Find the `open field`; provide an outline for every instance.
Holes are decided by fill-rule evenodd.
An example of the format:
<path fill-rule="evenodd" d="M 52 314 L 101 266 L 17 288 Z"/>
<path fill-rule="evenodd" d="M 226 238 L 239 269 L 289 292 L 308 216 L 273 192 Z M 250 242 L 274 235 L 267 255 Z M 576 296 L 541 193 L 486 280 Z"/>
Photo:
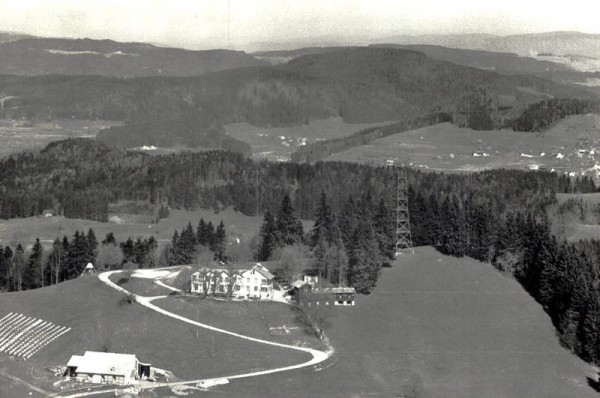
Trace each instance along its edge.
<path fill-rule="evenodd" d="M 213 326 L 257 338 L 285 344 L 307 347 L 318 349 L 325 349 L 311 330 L 305 330 L 304 326 L 296 319 L 299 314 L 297 309 L 291 305 L 277 302 L 239 301 L 229 302 L 190 296 L 182 296 L 175 295 L 153 302 L 159 307 L 194 320 L 209 323 Z M 270 328 L 275 328 L 285 326 L 289 329 L 289 334 L 279 335 L 271 332 Z"/>
<path fill-rule="evenodd" d="M 478 131 L 457 127 L 448 123 L 439 124 L 386 137 L 375 141 L 370 144 L 355 148 L 330 156 L 327 160 L 338 160 L 380 165 L 384 165 L 387 159 L 395 159 L 406 164 L 412 163 L 416 167 L 433 170 L 464 171 L 474 171 L 497 168 L 543 169 L 592 175 L 597 178 L 600 167 L 600 115 L 590 114 L 568 117 L 549 130 L 543 133 L 526 133 L 509 130 L 493 131 Z"/>
<path fill-rule="evenodd" d="M 84 120 L 58 120 L 50 122 L 40 123 L 36 123 L 30 126 L 23 121 L 0 119 L 0 158 L 7 155 L 25 150 L 33 150 L 42 148 L 51 142 L 69 138 L 84 137 L 95 137 L 100 129 L 123 124 L 119 122 Z"/>
<path fill-rule="evenodd" d="M 11 312 L 21 313 L 72 328 L 69 332 L 45 347 L 26 361 L 11 359 L 8 355 L 0 354 L 0 367 L 3 373 L 14 376 L 50 392 L 60 391 L 51 384 L 60 379 L 44 369 L 50 366 L 65 365 L 72 354 L 80 355 L 86 350 L 101 350 L 107 346 L 111 352 L 134 353 L 140 360 L 150 362 L 156 367 L 169 370 L 182 379 L 193 379 L 211 377 L 299 363 L 308 358 L 306 354 L 250 342 L 204 329 L 197 329 L 185 323 L 172 319 L 136 304 L 119 304 L 124 295 L 104 285 L 96 277 L 86 276 L 54 286 L 21 293 L 3 293 L 0 318 Z M 21 398 L 22 387 L 12 387 L 8 390 L 3 386 L 12 385 L 8 378 L 0 376 L 0 390 L 3 398 Z M 5 395 L 4 391 L 14 391 L 16 395 Z M 32 396 L 42 396 L 34 391 Z"/>
<path fill-rule="evenodd" d="M 216 214 L 211 210 L 198 210 L 194 211 L 172 210 L 168 218 L 160 220 L 158 224 L 152 224 L 153 216 L 125 215 L 119 214 L 121 223 L 109 222 L 105 223 L 78 219 L 70 219 L 58 216 L 47 217 L 38 216 L 21 219 L 0 220 L 0 245 L 13 245 L 20 242 L 31 246 L 37 236 L 46 244 L 50 244 L 58 236 L 67 235 L 70 239 L 76 230 L 86 231 L 91 227 L 100 241 L 109 232 L 113 232 L 119 242 L 130 237 L 134 238 L 154 236 L 160 243 L 170 241 L 175 230 L 181 231 L 190 221 L 195 229 L 201 217 L 206 221 L 211 221 L 216 226 L 223 220 L 229 237 L 249 238 L 257 233 L 262 222 L 262 217 L 246 216 L 229 208 Z M 305 222 L 305 228 L 310 228 L 311 222 Z"/>
<path fill-rule="evenodd" d="M 137 237 L 148 238 L 152 235 L 161 244 L 171 241 L 173 234 L 175 230 L 181 231 L 190 221 L 195 229 L 202 217 L 206 222 L 211 221 L 215 227 L 223 220 L 228 238 L 248 239 L 257 234 L 263 221 L 262 217 L 246 216 L 229 208 L 217 213 L 210 210 L 203 209 L 191 211 L 181 210 L 172 210 L 168 218 L 162 219 L 156 224 L 152 224 L 154 216 L 134 214 L 117 214 L 118 222 L 99 222 L 86 220 L 65 218 L 60 216 L 53 216 L 49 217 L 37 216 L 20 219 L 0 220 L 0 244 L 14 246 L 19 243 L 29 246 L 34 243 L 36 236 L 46 245 L 50 245 L 56 237 L 67 235 L 70 239 L 76 230 L 88 232 L 89 227 L 93 229 L 100 242 L 108 232 L 113 232 L 118 241 L 125 241 L 130 237 L 135 240 Z M 309 231 L 314 222 L 303 220 L 304 230 Z"/>
<path fill-rule="evenodd" d="M 283 396 L 294 397 L 471 397 L 475 398 L 536 397 L 596 397 L 597 393 L 588 386 L 587 376 L 592 373 L 591 367 L 561 347 L 549 318 L 538 304 L 514 281 L 505 277 L 487 265 L 468 259 L 458 259 L 442 256 L 431 248 L 418 248 L 414 256 L 403 257 L 390 269 L 385 269 L 373 296 L 359 296 L 354 308 L 341 308 L 327 334 L 336 349 L 336 355 L 317 372 L 305 370 L 296 373 L 273 375 L 267 383 L 259 378 L 238 381 L 206 396 L 267 397 Z"/>
<path fill-rule="evenodd" d="M 574 215 L 571 219 L 568 219 L 564 226 L 563 232 L 569 241 L 574 241 L 596 239 L 596 240 L 600 239 L 600 224 L 596 223 L 595 217 L 590 217 L 583 223 L 579 217 Z M 576 194 L 569 194 L 559 193 L 557 196 L 558 203 L 561 204 L 570 199 L 581 200 L 587 205 L 588 209 L 592 209 L 600 204 L 600 193 Z"/>
<path fill-rule="evenodd" d="M 312 120 L 309 124 L 292 127 L 275 127 L 265 128 L 257 127 L 244 123 L 229 124 L 224 126 L 229 135 L 251 145 L 253 156 L 272 160 L 283 161 L 290 160 L 290 155 L 296 148 L 317 141 L 344 137 L 364 129 L 381 125 L 386 123 L 364 123 L 352 124 L 344 122 L 340 116 L 323 120 Z"/>

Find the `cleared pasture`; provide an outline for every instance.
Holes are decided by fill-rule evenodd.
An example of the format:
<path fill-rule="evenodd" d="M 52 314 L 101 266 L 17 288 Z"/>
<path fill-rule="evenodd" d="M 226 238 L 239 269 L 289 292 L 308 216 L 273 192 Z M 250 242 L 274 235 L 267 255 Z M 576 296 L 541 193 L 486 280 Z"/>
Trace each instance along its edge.
<path fill-rule="evenodd" d="M 297 147 L 317 141 L 345 137 L 364 129 L 381 125 L 387 123 L 364 123 L 352 124 L 344 122 L 341 117 L 337 117 L 321 120 L 311 120 L 308 124 L 290 127 L 258 127 L 243 123 L 224 125 L 227 134 L 251 145 L 253 156 L 266 159 L 280 161 L 290 160 L 291 153 L 295 151 Z"/>
<path fill-rule="evenodd" d="M 597 397 L 597 393 L 589 386 L 587 377 L 594 373 L 591 367 L 560 346 L 549 318 L 538 304 L 514 281 L 497 272 L 489 265 L 466 259 L 446 257 L 427 247 L 417 249 L 414 256 L 404 256 L 395 262 L 393 268 L 385 269 L 375 292 L 369 296 L 359 296 L 355 307 L 340 309 L 327 333 L 336 350 L 334 357 L 319 368 L 286 374 L 273 375 L 267 382 L 259 378 L 238 381 L 201 396 L 270 397 L 395 397 L 432 398 L 461 397 L 484 398 L 527 397 L 533 398 Z"/>
<path fill-rule="evenodd" d="M 37 150 L 45 147 L 48 143 L 69 138 L 84 137 L 95 137 L 100 129 L 122 124 L 121 122 L 117 122 L 93 120 L 58 120 L 50 122 L 29 123 L 21 120 L 16 120 L 0 119 L 0 158 L 8 155 L 26 150 Z"/>
<path fill-rule="evenodd" d="M 596 177 L 599 169 L 597 165 L 600 160 L 600 116 L 593 114 L 568 117 L 546 132 L 540 133 L 515 132 L 511 130 L 489 131 L 479 131 L 457 127 L 447 122 L 382 138 L 364 146 L 358 147 L 330 156 L 327 160 L 346 161 L 378 165 L 384 165 L 387 159 L 396 159 L 401 163 L 410 164 L 425 170 L 460 171 L 466 172 L 498 168 L 543 169 L 580 174 L 584 173 Z"/>

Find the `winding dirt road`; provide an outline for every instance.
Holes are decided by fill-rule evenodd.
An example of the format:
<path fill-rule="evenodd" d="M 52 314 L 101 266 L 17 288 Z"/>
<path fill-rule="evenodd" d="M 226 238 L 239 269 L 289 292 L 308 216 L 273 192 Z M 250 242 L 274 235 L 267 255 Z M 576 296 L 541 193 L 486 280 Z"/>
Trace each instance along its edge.
<path fill-rule="evenodd" d="M 163 309 L 153 304 L 151 302 L 168 296 L 161 296 L 147 297 L 135 295 L 137 302 L 141 305 L 171 318 L 199 327 L 239 338 L 255 343 L 264 344 L 297 351 L 306 352 L 312 356 L 311 360 L 299 364 L 253 372 L 202 379 L 175 382 L 157 383 L 153 383 L 139 386 L 138 389 L 149 389 L 182 385 L 190 385 L 209 386 L 228 383 L 231 380 L 259 376 L 286 371 L 299 369 L 316 365 L 328 359 L 334 353 L 333 349 L 326 351 L 322 351 L 314 349 L 283 344 L 244 335 L 215 327 L 207 324 L 201 323 Z M 116 290 L 126 294 L 132 293 L 119 286 L 110 280 L 111 275 L 121 271 L 110 271 L 99 274 L 99 278 L 103 283 Z M 99 391 L 93 391 L 77 393 L 70 395 L 57 395 L 62 398 L 73 398 L 103 394 L 125 389 L 111 389 Z M 157 279 L 154 282 L 161 286 L 166 287 L 172 290 L 179 290 L 165 284 Z"/>

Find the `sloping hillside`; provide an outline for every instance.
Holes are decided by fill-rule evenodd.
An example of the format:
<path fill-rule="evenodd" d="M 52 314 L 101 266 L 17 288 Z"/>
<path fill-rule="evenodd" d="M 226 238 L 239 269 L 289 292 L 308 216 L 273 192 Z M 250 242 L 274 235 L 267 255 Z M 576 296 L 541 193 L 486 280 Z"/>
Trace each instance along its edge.
<path fill-rule="evenodd" d="M 240 51 L 218 50 L 194 51 L 180 49 L 159 47 L 143 43 L 122 43 L 109 40 L 30 38 L 11 37 L 5 42 L 0 41 L 0 74 L 9 74 L 27 76 L 60 74 L 69 75 L 95 75 L 119 77 L 160 76 L 190 76 L 222 70 L 252 66 L 264 65 L 266 63 Z"/>
<path fill-rule="evenodd" d="M 349 48 L 322 54 L 305 55 L 278 67 L 246 68 L 218 72 L 191 78 L 161 78 L 113 79 L 98 77 L 76 77 L 54 76 L 30 78 L 8 76 L 0 77 L 0 86 L 9 99 L 4 102 L 4 116 L 42 120 L 64 118 L 126 120 L 131 128 L 118 128 L 118 134 L 130 136 L 124 141 L 137 146 L 149 143 L 135 141 L 140 131 L 135 125 L 162 121 L 194 120 L 203 134 L 227 123 L 247 122 L 259 126 L 286 126 L 303 124 L 310 120 L 341 116 L 344 121 L 354 123 L 409 120 L 436 112 L 446 112 L 452 115 L 455 124 L 479 128 L 486 127 L 497 128 L 518 117 L 528 105 L 553 97 L 593 100 L 598 98 L 584 90 L 561 85 L 534 77 L 505 75 L 431 59 L 420 52 L 385 48 Z M 154 138 L 186 135 L 186 130 L 172 131 L 152 132 Z"/>
<path fill-rule="evenodd" d="M 53 286 L 25 292 L 1 294 L 0 319 L 10 313 L 20 313 L 72 329 L 43 348 L 26 361 L 11 358 L 0 352 L 0 367 L 2 373 L 14 376 L 50 392 L 60 391 L 59 387 L 52 384 L 59 379 L 45 368 L 66 364 L 71 355 L 82 355 L 85 350 L 107 351 L 134 354 L 142 361 L 151 362 L 154 367 L 170 370 L 179 378 L 190 379 L 220 376 L 262 367 L 266 368 L 301 362 L 305 356 L 301 353 L 246 342 L 241 339 L 205 330 L 191 330 L 188 324 L 171 319 L 139 305 L 122 302 L 124 295 L 103 284 L 94 276 L 84 276 L 77 279 L 61 283 Z M 0 375 L 0 390 L 3 398 L 21 398 L 20 390 L 7 390 L 8 380 Z M 42 396 L 35 392 L 35 396 Z"/>
<path fill-rule="evenodd" d="M 458 397 L 481 398 L 527 397 L 532 398 L 596 397 L 597 393 L 588 386 L 587 376 L 592 373 L 592 368 L 561 347 L 550 320 L 543 310 L 515 281 L 501 275 L 489 265 L 466 259 L 459 259 L 441 256 L 433 248 L 417 248 L 414 256 L 400 257 L 391 269 L 386 269 L 373 295 L 359 297 L 355 307 L 339 309 L 333 320 L 333 325 L 327 332 L 336 350 L 334 359 L 316 372 L 274 375 L 266 384 L 259 379 L 240 380 L 238 384 L 222 387 L 228 396 L 244 397 L 275 396 L 284 388 L 288 397 L 343 397 L 356 396 L 434 398 Z M 221 396 L 216 391 L 208 396 Z"/>

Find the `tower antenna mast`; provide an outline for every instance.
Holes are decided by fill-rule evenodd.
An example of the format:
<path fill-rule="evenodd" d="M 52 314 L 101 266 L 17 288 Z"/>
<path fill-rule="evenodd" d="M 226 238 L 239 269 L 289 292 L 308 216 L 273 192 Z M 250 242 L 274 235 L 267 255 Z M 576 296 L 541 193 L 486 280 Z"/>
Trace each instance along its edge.
<path fill-rule="evenodd" d="M 396 232 L 395 236 L 396 240 L 395 245 L 395 257 L 401 254 L 406 253 L 414 254 L 414 250 L 412 241 L 412 237 L 410 227 L 410 221 L 407 190 L 408 186 L 406 169 L 404 165 L 400 166 L 393 166 L 397 171 L 397 185 L 396 208 Z"/>

